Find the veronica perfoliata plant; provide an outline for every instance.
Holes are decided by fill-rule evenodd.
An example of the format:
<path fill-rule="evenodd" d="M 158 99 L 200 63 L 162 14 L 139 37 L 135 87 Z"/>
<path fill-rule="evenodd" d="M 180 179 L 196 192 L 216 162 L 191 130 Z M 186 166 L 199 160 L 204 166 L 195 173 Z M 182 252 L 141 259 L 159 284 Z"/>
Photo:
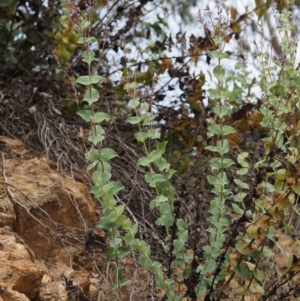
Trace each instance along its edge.
<path fill-rule="evenodd" d="M 293 277 L 290 273 L 291 269 L 278 278 L 273 269 L 275 265 L 269 265 L 270 258 L 276 258 L 282 251 L 275 234 L 283 223 L 287 223 L 286 218 L 293 202 L 293 193 L 299 193 L 298 171 L 298 150 L 295 144 L 296 138 L 292 133 L 299 133 L 289 117 L 299 116 L 297 83 L 299 76 L 294 63 L 295 41 L 292 37 L 294 29 L 291 23 L 291 12 L 283 7 L 278 15 L 278 29 L 282 42 L 284 57 L 277 61 L 270 57 L 267 46 L 257 54 L 261 68 L 260 85 L 262 96 L 259 111 L 255 111 L 251 117 L 255 119 L 259 116 L 260 125 L 264 130 L 268 129 L 268 136 L 263 138 L 265 153 L 264 159 L 250 166 L 249 161 L 250 157 L 247 149 L 238 148 L 237 152 L 232 151 L 234 136 L 239 134 L 233 125 L 232 116 L 233 104 L 237 102 L 233 97 L 239 95 L 235 93 L 236 84 L 247 89 L 246 72 L 240 78 L 229 76 L 228 61 L 232 53 L 224 50 L 225 42 L 230 36 L 230 31 L 237 28 L 232 20 L 228 23 L 228 12 L 222 10 L 218 1 L 216 5 L 217 21 L 215 25 L 209 6 L 206 11 L 211 21 L 211 29 L 215 32 L 215 36 L 209 32 L 201 14 L 199 14 L 199 21 L 215 46 L 209 55 L 217 61 L 213 71 L 215 87 L 208 90 L 213 106 L 211 116 L 207 118 L 208 144 L 205 148 L 211 153 L 209 164 L 211 172 L 207 177 L 207 181 L 212 187 L 211 193 L 215 195 L 210 202 L 208 221 L 210 225 L 207 229 L 209 242 L 203 249 L 203 263 L 198 266 L 199 280 L 197 287 L 198 296 L 214 297 L 220 300 L 226 297 L 232 300 L 245 300 L 254 293 L 260 296 L 258 300 L 267 300 L 271 296 L 277 294 L 276 290 Z M 250 91 L 254 80 L 248 82 L 248 92 L 244 97 L 251 97 Z M 229 92 L 230 79 L 235 79 L 233 89 Z M 273 283 L 266 281 L 264 272 L 268 274 Z M 237 89 L 241 97 L 243 96 L 243 89 Z M 261 18 L 261 11 L 255 11 Z M 271 248 L 272 243 L 276 247 Z"/>
<path fill-rule="evenodd" d="M 155 277 L 156 287 L 166 291 L 167 300 L 181 300 L 182 296 L 175 295 L 173 288 L 173 280 L 166 278 L 163 272 L 161 263 L 151 260 L 151 248 L 145 241 L 135 238 L 138 230 L 138 225 L 132 222 L 124 213 L 125 205 L 117 205 L 116 194 L 123 189 L 122 183 L 111 180 L 112 174 L 110 160 L 118 155 L 113 149 L 102 147 L 102 143 L 105 138 L 105 131 L 101 123 L 110 121 L 110 117 L 107 113 L 96 111 L 94 104 L 101 101 L 99 90 L 101 90 L 101 83 L 105 82 L 105 78 L 92 71 L 92 64 L 95 59 L 95 53 L 90 46 L 98 40 L 90 35 L 92 14 L 92 5 L 88 1 L 86 14 L 79 13 L 79 9 L 73 1 L 68 1 L 67 6 L 73 25 L 81 36 L 77 42 L 84 49 L 81 54 L 82 60 L 87 66 L 88 74 L 77 77 L 76 84 L 84 85 L 85 91 L 83 99 L 90 108 L 78 111 L 78 115 L 92 126 L 87 139 L 92 147 L 86 153 L 86 159 L 90 162 L 87 168 L 88 171 L 92 171 L 93 186 L 90 191 L 96 198 L 101 200 L 102 217 L 96 225 L 107 231 L 110 248 L 108 255 L 115 269 L 116 280 L 114 288 L 118 293 L 118 299 L 122 300 L 121 288 L 129 283 L 129 279 L 123 279 L 122 267 L 120 260 L 131 252 L 138 252 L 139 256 L 138 261 L 142 268 L 152 273 Z M 133 109 L 137 116 L 127 118 L 129 123 L 138 125 L 139 131 L 136 135 L 137 141 L 144 145 L 145 156 L 139 159 L 137 165 L 146 166 L 149 170 L 145 177 L 146 182 L 156 190 L 157 196 L 150 204 L 151 209 L 158 208 L 160 215 L 156 222 L 158 226 L 163 226 L 166 231 L 166 244 L 165 248 L 170 250 L 172 264 L 177 265 L 187 262 L 192 257 L 184 253 L 182 249 L 187 239 L 188 233 L 184 221 L 175 217 L 173 213 L 174 207 L 175 190 L 170 181 L 175 171 L 170 168 L 170 164 L 163 158 L 167 142 L 158 142 L 160 132 L 151 125 L 155 117 L 149 110 L 149 104 L 135 96 L 137 84 L 133 82 L 126 85 L 129 95 L 133 97 L 129 102 L 128 106 Z M 170 227 L 175 224 L 178 229 L 176 233 L 177 237 L 174 241 L 170 240 Z M 147 151 L 146 139 L 154 140 L 156 148 L 151 151 Z M 121 236 L 120 229 L 124 232 Z"/>

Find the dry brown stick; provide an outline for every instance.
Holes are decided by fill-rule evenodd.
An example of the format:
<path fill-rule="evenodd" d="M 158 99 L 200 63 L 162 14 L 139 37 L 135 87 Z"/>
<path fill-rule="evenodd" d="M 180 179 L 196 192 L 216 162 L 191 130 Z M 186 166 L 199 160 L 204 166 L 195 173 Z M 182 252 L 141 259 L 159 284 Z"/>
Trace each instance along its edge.
<path fill-rule="evenodd" d="M 1 122 L 0 121 L 0 125 L 5 132 L 11 137 L 16 140 L 20 140 L 17 138 L 7 130 Z"/>

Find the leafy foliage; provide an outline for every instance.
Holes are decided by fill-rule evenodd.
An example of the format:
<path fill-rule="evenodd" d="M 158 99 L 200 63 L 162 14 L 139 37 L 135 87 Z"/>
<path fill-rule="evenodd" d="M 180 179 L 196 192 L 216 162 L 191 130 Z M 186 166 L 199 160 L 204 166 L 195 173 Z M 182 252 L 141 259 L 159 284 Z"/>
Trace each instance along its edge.
<path fill-rule="evenodd" d="M 135 81 L 124 65 L 123 79 L 124 87 L 130 98 L 127 106 L 133 115 L 127 118 L 128 123 L 137 126 L 139 131 L 134 135 L 142 145 L 145 153 L 137 162 L 137 166 L 146 167 L 145 181 L 155 190 L 156 196 L 149 204 L 151 210 L 157 209 L 158 215 L 155 225 L 164 227 L 166 236 L 164 247 L 169 255 L 169 269 L 167 275 L 163 273 L 162 264 L 151 259 L 151 246 L 144 241 L 136 238 L 137 228 L 124 214 L 124 206 L 116 203 L 114 196 L 123 186 L 115 182 L 108 182 L 111 177 L 108 161 L 116 155 L 112 149 L 105 149 L 108 157 L 104 157 L 101 146 L 104 130 L 97 124 L 109 116 L 104 113 L 85 110 L 78 112 L 84 120 L 91 123 L 93 129 L 88 139 L 98 149 L 87 152 L 87 157 L 95 171 L 93 177 L 95 185 L 91 191 L 95 196 L 101 198 L 103 217 L 97 225 L 108 231 L 111 249 L 108 253 L 115 262 L 116 270 L 120 269 L 119 260 L 131 252 L 139 252 L 139 263 L 144 270 L 154 273 L 157 289 L 164 289 L 166 300 L 181 300 L 184 296 L 179 289 L 176 295 L 172 285 L 191 282 L 193 286 L 187 285 L 186 295 L 195 301 L 197 297 L 204 296 L 206 301 L 212 298 L 222 299 L 226 296 L 233 300 L 255 294 L 263 300 L 276 293 L 276 288 L 284 284 L 286 276 L 291 280 L 298 272 L 286 275 L 282 278 L 275 277 L 271 286 L 263 283 L 266 264 L 269 257 L 276 257 L 276 253 L 268 245 L 270 241 L 276 243 L 276 225 L 283 222 L 292 201 L 291 192 L 298 192 L 292 175 L 289 183 L 284 181 L 286 172 L 282 165 L 287 158 L 291 158 L 286 151 L 291 150 L 293 163 L 297 162 L 297 150 L 292 146 L 293 134 L 284 143 L 284 136 L 291 128 L 285 120 L 295 106 L 289 105 L 290 85 L 298 76 L 293 67 L 286 67 L 284 63 L 277 64 L 279 69 L 263 55 L 261 63 L 263 70 L 277 71 L 282 80 L 275 81 L 268 77 L 269 73 L 262 73 L 260 84 L 265 99 L 260 105 L 260 125 L 269 129 L 269 134 L 264 140 L 265 157 L 254 172 L 254 182 L 247 181 L 247 175 L 251 172 L 250 165 L 247 161 L 248 152 L 241 152 L 235 157 L 231 150 L 232 139 L 238 132 L 234 122 L 246 117 L 247 109 L 253 109 L 252 105 L 243 108 L 236 113 L 232 113 L 233 95 L 238 92 L 243 93 L 244 88 L 249 87 L 248 96 L 253 83 L 245 81 L 246 75 L 245 70 L 241 69 L 242 79 L 230 77 L 223 62 L 231 57 L 224 50 L 224 42 L 228 43 L 233 34 L 240 35 L 240 28 L 224 18 L 221 6 L 217 3 L 217 24 L 212 23 L 213 32 L 204 27 L 206 38 L 199 41 L 198 51 L 193 45 L 189 50 L 191 56 L 200 55 L 203 50 L 210 51 L 209 55 L 218 61 L 212 72 L 217 86 L 208 90 L 213 107 L 210 116 L 204 113 L 206 119 L 205 128 L 206 145 L 201 151 L 208 151 L 208 163 L 211 173 L 207 178 L 207 183 L 213 187 L 211 191 L 214 196 L 210 201 L 207 220 L 208 241 L 202 248 L 199 255 L 194 247 L 192 254 L 185 249 L 189 239 L 189 232 L 186 222 L 180 216 L 180 201 L 176 201 L 176 191 L 171 182 L 174 172 L 165 158 L 166 141 L 158 142 L 162 133 L 156 129 L 154 121 L 157 116 L 153 113 L 152 90 L 148 90 L 149 97 L 138 93 L 139 83 L 150 84 L 154 74 L 147 71 L 142 75 L 136 70 Z M 294 51 L 293 42 L 287 34 L 292 28 L 289 24 L 289 11 L 281 9 L 280 21 L 283 25 L 279 30 L 285 33 L 282 48 L 287 58 Z M 86 100 L 91 106 L 97 99 L 92 97 L 93 85 L 105 79 L 96 75 L 79 76 L 76 82 L 88 87 Z M 83 38 L 86 49 L 82 54 L 83 60 L 89 67 L 94 59 L 94 51 L 89 52 L 91 42 L 95 38 Z M 204 112 L 203 104 L 197 102 L 202 97 L 202 89 L 199 95 L 195 94 L 186 102 L 191 105 L 197 103 L 198 108 Z M 121 287 L 128 283 L 121 277 L 117 277 L 118 296 L 121 300 Z M 266 172 L 274 174 L 280 171 L 275 187 Z M 233 81 L 237 91 L 228 92 L 228 81 Z M 282 154 L 286 153 L 286 159 L 276 160 L 276 154 L 279 149 Z M 261 19 L 263 6 L 259 5 L 255 11 Z M 183 267 L 183 271 L 175 275 L 171 270 Z M 166 68 L 171 69 L 171 65 L 163 58 Z M 205 24 L 203 16 L 199 14 L 200 23 Z M 232 175 L 232 166 L 240 166 Z M 148 23 L 155 31 L 161 28 Z M 226 202 L 233 195 L 231 206 Z M 230 189 L 230 176 L 232 180 L 234 189 Z M 84 37 L 86 27 L 81 26 Z M 125 231 L 124 236 L 120 235 L 120 229 Z M 213 16 L 208 7 L 208 16 Z M 155 65 L 160 75 L 160 66 Z M 293 83 L 293 94 L 297 94 Z M 101 137 L 97 138 L 97 132 L 101 132 Z M 279 179 L 283 180 L 284 184 L 278 183 Z M 287 99 L 284 103 L 278 99 Z M 231 10 L 232 16 L 237 13 Z M 235 289 L 239 282 L 239 290 Z M 230 223 L 232 216 L 235 221 Z M 199 261 L 204 262 L 195 265 Z"/>
<path fill-rule="evenodd" d="M 153 275 L 155 284 L 155 294 L 161 294 L 165 300 L 267 300 L 300 297 L 297 287 L 299 272 L 299 251 L 284 250 L 284 242 L 294 236 L 297 230 L 299 183 L 299 72 L 295 65 L 296 41 L 295 28 L 291 20 L 292 3 L 279 1 L 275 3 L 256 1 L 255 8 L 241 14 L 233 7 L 227 8 L 218 1 L 198 14 L 199 36 L 180 30 L 175 34 L 168 32 L 167 10 L 175 7 L 172 1 L 147 1 L 106 4 L 101 1 L 74 2 L 68 0 L 63 6 L 65 14 L 61 15 L 50 0 L 49 16 L 42 2 L 25 1 L 13 6 L 14 15 L 5 26 L 3 21 L 1 28 L 5 37 L 1 57 L 7 69 L 21 76 L 22 72 L 38 76 L 43 68 L 55 73 L 56 80 L 63 79 L 59 84 L 63 89 L 63 101 L 60 105 L 71 113 L 75 109 L 86 125 L 80 136 L 84 142 L 87 169 L 93 182 L 91 192 L 100 203 L 102 216 L 96 226 L 106 230 L 109 239 L 108 266 L 113 272 L 115 282 L 111 289 L 116 291 L 118 300 L 123 300 L 124 288 L 131 284 L 124 274 L 123 261 L 132 257 L 142 269 Z M 134 171 L 144 175 L 143 182 L 148 185 L 151 196 L 145 203 L 149 212 L 155 216 L 155 222 L 150 224 L 158 232 L 163 250 L 158 258 L 154 254 L 156 248 L 146 236 L 129 208 L 127 188 L 114 174 L 115 162 L 122 154 L 106 142 L 115 126 L 118 144 L 129 140 L 131 151 L 139 154 Z M 268 21 L 270 8 L 273 12 L 280 44 L 273 42 L 274 56 L 266 44 L 246 39 L 249 23 L 254 29 L 252 33 L 264 35 L 254 23 Z M 30 22 L 20 14 L 26 5 L 31 8 L 29 18 L 45 13 L 45 20 L 39 19 L 35 26 L 44 26 L 44 42 L 54 54 L 33 55 L 43 46 L 30 36 Z M 163 9 L 152 18 L 148 18 L 147 13 L 160 5 Z M 21 48 L 34 60 L 23 60 L 18 55 Z M 180 88 L 174 101 L 170 100 L 170 91 Z M 280 263 L 282 254 L 286 254 L 284 267 Z M 257 67 L 257 72 L 249 67 L 250 63 Z M 56 13 L 55 20 L 47 17 Z M 179 6 L 179 10 L 184 12 L 184 6 Z M 50 25 L 59 20 L 52 29 Z M 21 38 L 23 33 L 28 39 Z M 51 61 L 47 66 L 42 64 Z"/>

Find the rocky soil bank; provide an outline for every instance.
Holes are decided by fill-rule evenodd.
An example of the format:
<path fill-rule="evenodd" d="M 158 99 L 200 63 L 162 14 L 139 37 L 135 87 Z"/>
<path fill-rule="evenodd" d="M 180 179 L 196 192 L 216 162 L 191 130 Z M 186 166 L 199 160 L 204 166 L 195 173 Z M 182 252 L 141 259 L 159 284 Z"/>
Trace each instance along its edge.
<path fill-rule="evenodd" d="M 0 178 L 0 301 L 25 301 L 32 300 L 36 301 L 99 300 L 105 289 L 104 277 L 107 261 L 105 256 L 106 242 L 105 235 L 95 227 L 99 215 L 96 201 L 91 198 L 88 185 L 83 183 L 84 179 L 83 173 L 73 172 L 71 176 L 58 169 L 56 164 L 48 159 L 43 155 L 29 150 L 19 141 L 0 136 L 0 149 L 1 153 L 0 162 L 1 171 Z"/>

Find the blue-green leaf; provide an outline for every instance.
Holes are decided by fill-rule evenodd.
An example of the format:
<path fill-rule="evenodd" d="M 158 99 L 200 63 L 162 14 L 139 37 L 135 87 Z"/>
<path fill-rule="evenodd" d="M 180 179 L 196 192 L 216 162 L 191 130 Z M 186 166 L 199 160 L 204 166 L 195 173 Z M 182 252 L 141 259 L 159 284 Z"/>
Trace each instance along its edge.
<path fill-rule="evenodd" d="M 86 90 L 83 100 L 87 102 L 90 106 L 94 103 L 98 101 L 100 97 L 98 90 L 94 88 L 90 87 Z"/>
<path fill-rule="evenodd" d="M 137 163 L 138 167 L 139 165 L 144 166 L 148 166 L 150 162 L 150 160 L 146 157 L 142 157 L 138 159 Z"/>
<path fill-rule="evenodd" d="M 214 67 L 213 72 L 214 76 L 220 81 L 222 81 L 225 75 L 225 70 L 222 66 L 218 65 Z"/>
<path fill-rule="evenodd" d="M 126 121 L 127 122 L 131 124 L 138 124 L 141 120 L 141 118 L 136 116 L 130 116 L 132 117 L 128 117 Z"/>
<path fill-rule="evenodd" d="M 76 113 L 83 119 L 85 120 L 83 121 L 89 122 L 91 121 L 92 111 L 90 110 L 81 110 Z"/>
<path fill-rule="evenodd" d="M 103 148 L 101 151 L 100 155 L 100 159 L 104 161 L 107 161 L 119 155 L 112 149 L 108 148 Z"/>
<path fill-rule="evenodd" d="M 111 117 L 107 114 L 103 112 L 99 112 L 95 113 L 93 118 L 93 122 L 98 123 L 99 123 L 105 120 L 109 120 L 110 118 Z"/>
<path fill-rule="evenodd" d="M 80 37 L 77 42 L 79 44 L 83 44 L 93 42 L 98 42 L 96 38 L 92 36 L 90 37 Z"/>
<path fill-rule="evenodd" d="M 152 162 L 156 159 L 160 158 L 162 155 L 160 151 L 158 150 L 154 150 L 149 154 L 149 158 L 150 162 Z"/>
<path fill-rule="evenodd" d="M 84 85 L 91 85 L 101 83 L 105 81 L 105 78 L 101 76 L 97 75 L 92 75 L 94 76 L 81 76 L 77 78 L 76 83 Z"/>
<path fill-rule="evenodd" d="M 252 280 L 251 279 L 251 274 L 249 270 L 249 269 L 245 263 L 240 263 L 239 265 L 234 268 L 235 273 L 244 279 L 248 281 Z"/>

